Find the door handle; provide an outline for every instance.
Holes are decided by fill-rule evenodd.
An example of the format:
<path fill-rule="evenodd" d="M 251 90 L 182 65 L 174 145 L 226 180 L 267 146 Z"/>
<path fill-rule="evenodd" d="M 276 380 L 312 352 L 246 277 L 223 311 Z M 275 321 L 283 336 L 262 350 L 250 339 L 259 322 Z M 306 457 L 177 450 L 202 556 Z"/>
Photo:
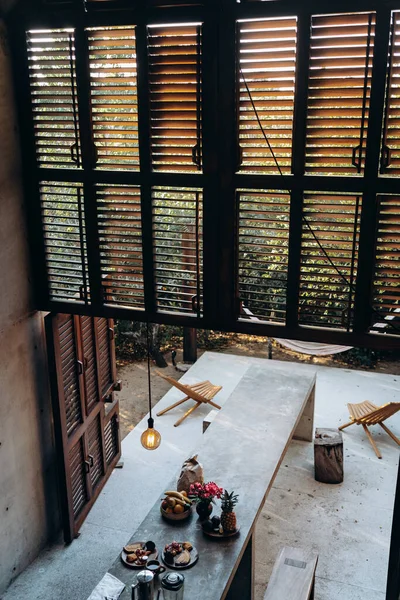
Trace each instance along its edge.
<path fill-rule="evenodd" d="M 84 371 L 84 366 L 82 361 L 78 360 L 77 361 L 78 375 L 82 375 Z"/>
<path fill-rule="evenodd" d="M 94 465 L 94 457 L 92 455 L 88 455 L 90 467 L 93 467 Z"/>
<path fill-rule="evenodd" d="M 90 462 L 87 460 L 84 461 L 85 466 L 85 470 L 88 475 L 90 471 Z"/>

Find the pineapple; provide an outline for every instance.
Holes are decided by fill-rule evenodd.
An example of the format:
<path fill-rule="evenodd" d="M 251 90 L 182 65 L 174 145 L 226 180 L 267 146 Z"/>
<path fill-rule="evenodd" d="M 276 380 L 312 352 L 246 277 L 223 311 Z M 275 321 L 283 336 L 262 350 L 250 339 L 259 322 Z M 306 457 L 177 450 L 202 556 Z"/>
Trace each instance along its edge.
<path fill-rule="evenodd" d="M 221 521 L 221 525 L 224 532 L 229 533 L 236 531 L 237 525 L 237 521 L 235 512 L 233 510 L 238 501 L 238 495 L 235 495 L 233 491 L 230 495 L 225 489 L 225 491 L 221 499 L 221 506 L 222 510 Z"/>

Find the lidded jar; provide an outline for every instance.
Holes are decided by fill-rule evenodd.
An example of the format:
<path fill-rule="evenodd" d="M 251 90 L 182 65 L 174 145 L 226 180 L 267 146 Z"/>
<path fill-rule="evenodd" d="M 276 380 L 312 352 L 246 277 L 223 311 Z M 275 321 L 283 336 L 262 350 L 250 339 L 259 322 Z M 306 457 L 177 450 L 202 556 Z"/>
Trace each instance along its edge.
<path fill-rule="evenodd" d="M 163 592 L 163 596 L 164 600 L 183 600 L 184 586 L 184 582 L 185 578 L 181 573 L 171 572 L 165 575 L 162 580 L 161 585 Z"/>

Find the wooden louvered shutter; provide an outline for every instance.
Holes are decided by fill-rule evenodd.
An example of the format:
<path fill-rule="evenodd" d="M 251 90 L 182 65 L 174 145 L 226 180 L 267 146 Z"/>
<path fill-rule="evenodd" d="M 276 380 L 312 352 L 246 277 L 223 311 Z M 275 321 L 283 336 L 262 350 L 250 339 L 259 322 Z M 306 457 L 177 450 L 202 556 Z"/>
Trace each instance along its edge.
<path fill-rule="evenodd" d="M 239 212 L 238 233 L 239 237 L 238 254 L 238 293 L 242 306 L 243 316 L 254 317 L 265 321 L 280 322 L 285 322 L 288 255 L 290 198 L 289 193 L 249 190 L 237 191 Z"/>
<path fill-rule="evenodd" d="M 116 366 L 115 351 L 114 328 L 113 320 L 104 318 L 95 318 L 96 338 L 99 359 L 98 368 L 100 388 L 100 397 L 105 401 L 111 393 L 116 382 Z"/>
<path fill-rule="evenodd" d="M 271 19 L 243 22 L 238 23 L 239 37 L 239 81 L 238 108 L 239 140 L 240 149 L 239 156 L 239 170 L 251 173 L 278 173 L 277 167 L 260 128 L 245 82 L 249 90 L 264 131 L 268 138 L 282 171 L 291 172 L 293 115 L 294 111 L 294 93 L 296 61 L 297 18 L 293 18 Z"/>
<path fill-rule="evenodd" d="M 201 190 L 182 188 L 154 188 L 152 197 L 153 215 L 153 247 L 155 266 L 156 297 L 158 310 L 200 314 L 202 309 L 202 195 Z"/>
<path fill-rule="evenodd" d="M 378 220 L 376 250 L 376 258 L 373 288 L 372 306 L 377 312 L 373 314 L 373 330 L 382 332 L 384 330 L 393 334 L 394 330 L 387 322 L 397 320 L 396 327 L 399 327 L 400 317 L 400 195 L 380 195 L 378 199 Z"/>
<path fill-rule="evenodd" d="M 27 40 L 33 119 L 37 161 L 40 167 L 61 168 L 77 168 L 81 166 L 79 127 L 77 112 L 77 96 L 75 62 L 74 34 L 72 30 L 28 31 Z"/>
<path fill-rule="evenodd" d="M 136 62 L 135 29 L 126 27 L 91 29 L 87 30 L 89 51 L 91 103 L 92 111 L 93 138 L 96 146 L 97 168 L 119 170 L 139 170 L 138 131 L 137 88 L 137 69 Z"/>
<path fill-rule="evenodd" d="M 120 457 L 119 415 L 119 404 L 113 394 L 116 372 L 113 336 L 111 332 L 113 324 L 106 319 L 59 314 L 46 317 L 46 326 L 52 389 L 54 421 L 59 466 L 62 512 L 65 539 L 68 543 L 76 536 L 81 525 Z"/>
<path fill-rule="evenodd" d="M 97 185 L 96 189 L 100 250 L 101 268 L 104 290 L 104 299 L 107 304 L 144 308 L 144 289 L 142 243 L 142 225 L 140 188 L 135 186 L 109 185 Z"/>
<path fill-rule="evenodd" d="M 304 214 L 302 238 L 299 310 L 299 323 L 307 325 L 352 329 L 355 285 L 358 263 L 358 249 L 361 207 L 361 197 L 352 195 L 338 194 L 326 194 L 325 193 L 306 193 L 304 199 Z M 321 248 L 326 252 L 332 263 L 328 259 Z"/>
<path fill-rule="evenodd" d="M 385 109 L 383 132 L 383 139 L 381 155 L 380 170 L 381 174 L 400 175 L 400 82 L 399 78 L 400 74 L 400 12 L 393 12 L 390 44 L 388 62 L 388 68 Z"/>
<path fill-rule="evenodd" d="M 311 35 L 307 130 L 306 155 L 306 171 L 310 173 L 346 175 L 363 173 L 364 168 L 371 80 L 375 27 L 375 13 L 356 13 L 313 17 Z"/>
<path fill-rule="evenodd" d="M 42 182 L 40 186 L 42 228 L 43 229 L 50 300 L 69 300 L 80 298 L 87 301 L 88 295 L 87 255 L 84 210 L 83 205 L 83 188 L 82 184 L 54 182 Z"/>
<path fill-rule="evenodd" d="M 183 25 L 181 26 L 152 26 L 148 28 L 149 77 L 150 93 L 150 114 L 151 150 L 153 169 L 159 171 L 190 172 L 200 171 L 202 162 L 201 77 L 201 25 Z"/>

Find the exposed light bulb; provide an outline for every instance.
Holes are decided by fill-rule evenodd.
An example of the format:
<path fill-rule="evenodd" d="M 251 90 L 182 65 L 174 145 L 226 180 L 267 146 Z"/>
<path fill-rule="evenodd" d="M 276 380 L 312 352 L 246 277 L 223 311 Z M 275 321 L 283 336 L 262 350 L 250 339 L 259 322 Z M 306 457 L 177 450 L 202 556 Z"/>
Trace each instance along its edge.
<path fill-rule="evenodd" d="M 154 421 L 151 417 L 148 420 L 148 428 L 142 433 L 141 438 L 141 443 L 144 448 L 148 450 L 153 450 L 157 449 L 160 445 L 161 441 L 161 436 L 159 432 L 154 429 Z"/>

